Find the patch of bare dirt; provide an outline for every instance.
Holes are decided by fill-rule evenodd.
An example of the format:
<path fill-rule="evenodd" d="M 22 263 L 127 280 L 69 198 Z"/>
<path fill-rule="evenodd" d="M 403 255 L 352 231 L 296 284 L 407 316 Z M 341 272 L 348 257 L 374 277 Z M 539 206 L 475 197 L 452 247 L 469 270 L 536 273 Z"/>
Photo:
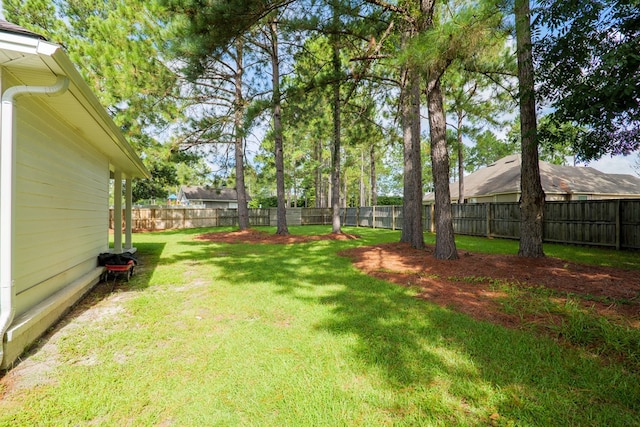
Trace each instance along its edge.
<path fill-rule="evenodd" d="M 124 311 L 123 303 L 134 295 L 127 292 L 121 283 L 117 283 L 116 292 L 112 290 L 112 284 L 103 282 L 97 285 L 66 314 L 63 318 L 32 346 L 30 350 L 16 361 L 12 369 L 5 371 L 0 371 L 0 411 L 3 404 L 11 404 L 10 399 L 12 393 L 55 382 L 53 372 L 63 363 L 90 364 L 94 362 L 91 358 L 73 361 L 64 361 L 60 360 L 58 349 L 59 342 L 69 335 L 78 333 L 78 329 L 85 325 L 105 323 L 118 316 Z"/>

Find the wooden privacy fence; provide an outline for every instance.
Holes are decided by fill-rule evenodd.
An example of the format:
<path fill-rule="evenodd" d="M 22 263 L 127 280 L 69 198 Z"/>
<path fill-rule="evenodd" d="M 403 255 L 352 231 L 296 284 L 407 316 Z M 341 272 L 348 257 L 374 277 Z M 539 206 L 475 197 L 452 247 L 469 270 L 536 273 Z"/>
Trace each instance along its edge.
<path fill-rule="evenodd" d="M 640 249 L 640 199 L 617 199 L 613 200 L 545 202 L 544 227 L 544 241 L 562 243 L 611 247 L 618 249 Z M 520 212 L 518 203 L 482 203 L 478 204 L 452 204 L 454 230 L 456 234 L 519 239 Z M 144 231 L 204 227 L 237 226 L 237 209 L 217 209 L 176 207 L 132 208 L 132 228 L 137 231 Z M 341 208 L 341 225 L 391 229 L 402 229 L 403 215 L 401 206 L 377 206 Z M 333 222 L 331 208 L 289 208 L 286 215 L 288 225 L 329 225 Z M 250 226 L 277 225 L 276 208 L 258 209 L 249 209 Z M 423 207 L 423 225 L 425 229 L 434 232 L 433 205 Z M 113 228 L 113 209 L 111 211 L 110 224 Z"/>
<path fill-rule="evenodd" d="M 548 242 L 612 247 L 618 249 L 640 249 L 640 199 L 616 199 L 610 200 L 576 201 L 557 201 L 545 203 L 543 241 Z M 518 203 L 487 203 L 485 204 L 474 204 L 452 205 L 454 230 L 458 234 L 508 238 L 520 238 L 520 212 Z"/>
<path fill-rule="evenodd" d="M 207 227 L 238 226 L 237 209 L 180 208 L 168 207 L 154 207 L 152 208 L 132 208 L 132 229 L 135 231 L 157 231 L 162 230 Z M 254 225 L 269 225 L 269 221 L 268 210 L 262 209 L 250 209 L 250 222 Z M 113 228 L 113 208 L 110 211 L 110 228 Z"/>

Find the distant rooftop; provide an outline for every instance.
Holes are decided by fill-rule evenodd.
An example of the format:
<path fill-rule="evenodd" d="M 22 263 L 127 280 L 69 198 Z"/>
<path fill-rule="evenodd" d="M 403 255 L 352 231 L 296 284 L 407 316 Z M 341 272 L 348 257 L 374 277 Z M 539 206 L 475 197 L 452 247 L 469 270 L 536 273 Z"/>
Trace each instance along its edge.
<path fill-rule="evenodd" d="M 45 37 L 39 34 L 35 33 L 20 26 L 1 19 L 0 20 L 0 32 L 10 33 L 13 34 L 24 35 L 43 40 L 47 40 Z"/>
<path fill-rule="evenodd" d="M 640 178 L 626 174 L 607 174 L 590 167 L 581 167 L 557 165 L 541 161 L 539 163 L 541 184 L 546 195 L 559 194 L 576 194 L 607 195 L 621 197 L 637 197 L 640 193 Z M 464 192 L 465 198 L 487 197 L 496 195 L 515 194 L 520 193 L 521 171 L 521 156 L 518 154 L 505 157 L 464 177 Z M 457 199 L 459 192 L 458 182 L 450 184 L 451 199 Z M 434 193 L 429 193 L 425 196 L 425 200 L 434 200 Z"/>
<path fill-rule="evenodd" d="M 181 189 L 182 194 L 189 200 L 223 201 L 233 201 L 237 200 L 237 192 L 235 188 L 214 188 L 206 186 L 182 186 Z"/>

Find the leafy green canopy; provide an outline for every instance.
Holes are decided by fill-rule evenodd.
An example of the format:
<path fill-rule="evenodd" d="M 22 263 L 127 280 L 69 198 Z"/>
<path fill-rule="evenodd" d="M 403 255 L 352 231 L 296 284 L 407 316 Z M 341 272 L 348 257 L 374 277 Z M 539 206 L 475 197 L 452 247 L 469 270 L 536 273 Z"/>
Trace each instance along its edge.
<path fill-rule="evenodd" d="M 584 2 L 576 1 L 544 0 L 540 4 L 540 23 L 546 31 L 537 43 L 536 49 L 539 62 L 540 93 L 555 109 L 554 115 L 561 121 L 571 121 L 588 129 L 587 133 L 577 148 L 577 156 L 586 160 L 597 158 L 605 154 L 627 154 L 640 148 L 640 0 L 600 0 Z"/>
<path fill-rule="evenodd" d="M 132 189 L 132 197 L 135 202 L 142 201 L 149 201 L 157 199 L 160 202 L 166 200 L 169 193 L 168 189 L 179 185 L 177 178 L 176 165 L 169 163 L 155 160 L 148 163 L 148 168 L 152 177 L 151 179 L 141 179 L 134 182 Z"/>
<path fill-rule="evenodd" d="M 159 0 L 159 4 L 174 14 L 173 19 L 182 34 L 177 47 L 182 57 L 187 63 L 186 73 L 192 78 L 202 75 L 211 57 L 221 53 L 225 47 L 231 45 L 233 40 L 249 31 L 257 22 L 281 5 L 291 2 L 284 0 Z"/>
<path fill-rule="evenodd" d="M 163 62 L 162 52 L 164 40 L 169 36 L 166 29 L 157 24 L 157 17 L 162 13 L 152 3 L 139 0 L 4 0 L 3 4 L 5 16 L 10 21 L 43 35 L 48 39 L 64 46 L 71 59 L 117 124 L 137 150 L 146 150 L 154 144 L 153 136 L 158 130 L 174 120 L 180 114 L 176 102 L 177 89 L 175 73 Z"/>
<path fill-rule="evenodd" d="M 52 41 L 64 46 L 71 59 L 129 141 L 143 155 L 145 163 L 153 178 L 134 181 L 133 187 L 134 202 L 149 199 L 162 199 L 179 184 L 202 184 L 211 172 L 203 160 L 197 155 L 173 152 L 170 144 L 163 144 L 156 139 L 161 134 L 167 135 L 175 120 L 182 117 L 185 99 L 181 97 L 178 76 L 169 64 L 166 48 L 167 40 L 172 39 L 171 28 L 161 23 L 167 17 L 155 2 L 140 0 L 4 0 L 3 5 L 7 19 L 43 35 Z"/>

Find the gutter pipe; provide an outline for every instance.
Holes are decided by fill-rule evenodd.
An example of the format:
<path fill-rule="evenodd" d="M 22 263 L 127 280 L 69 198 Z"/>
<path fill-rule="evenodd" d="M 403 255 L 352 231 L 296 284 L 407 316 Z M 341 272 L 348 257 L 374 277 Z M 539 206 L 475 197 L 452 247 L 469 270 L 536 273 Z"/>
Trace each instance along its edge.
<path fill-rule="evenodd" d="M 14 115 L 14 101 L 17 96 L 24 95 L 41 95 L 54 96 L 62 94 L 69 88 L 69 78 L 59 75 L 55 84 L 51 86 L 34 86 L 20 85 L 11 87 L 6 90 L 1 98 L 0 137 L 0 341 L 0 366 L 4 356 L 4 336 L 15 316 L 14 296 L 15 298 L 13 275 L 13 258 L 14 226 L 13 228 L 15 193 L 15 154 L 17 142 Z"/>

